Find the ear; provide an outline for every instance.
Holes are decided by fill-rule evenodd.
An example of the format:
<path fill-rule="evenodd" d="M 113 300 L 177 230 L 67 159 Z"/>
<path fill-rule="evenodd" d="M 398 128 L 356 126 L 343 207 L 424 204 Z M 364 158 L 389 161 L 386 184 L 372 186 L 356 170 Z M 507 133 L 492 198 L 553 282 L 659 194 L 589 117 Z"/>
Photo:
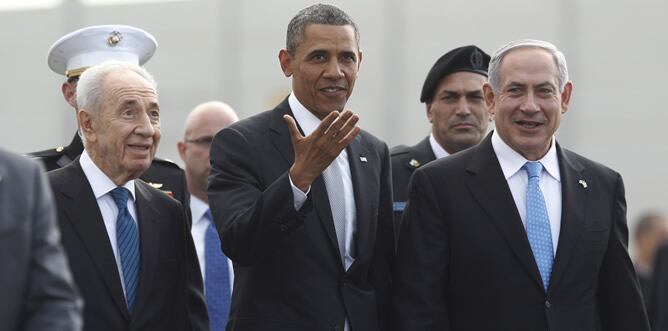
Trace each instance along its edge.
<path fill-rule="evenodd" d="M 483 85 L 483 93 L 487 110 L 490 116 L 490 120 L 492 119 L 494 115 L 495 97 L 494 92 L 489 83 L 485 82 Z"/>
<path fill-rule="evenodd" d="M 286 49 L 281 49 L 279 52 L 278 56 L 282 71 L 286 77 L 290 77 L 292 74 L 292 58 L 291 56 Z"/>
<path fill-rule="evenodd" d="M 77 111 L 77 120 L 80 132 L 85 137 L 87 142 L 93 142 L 96 140 L 95 127 L 95 122 L 92 115 L 87 111 L 82 109 Z"/>
<path fill-rule="evenodd" d="M 433 123 L 433 113 L 431 107 L 432 109 L 432 102 L 427 102 L 426 105 L 426 111 L 428 119 L 430 123 Z"/>
<path fill-rule="evenodd" d="M 180 141 L 178 142 L 177 143 L 177 148 L 181 159 L 185 164 L 186 160 L 185 155 L 186 149 L 187 147 L 185 142 L 184 141 Z"/>
<path fill-rule="evenodd" d="M 361 49 L 358 52 L 358 60 L 357 64 L 358 68 L 358 74 L 359 72 L 363 56 L 363 53 Z"/>
<path fill-rule="evenodd" d="M 61 86 L 61 91 L 66 102 L 76 109 L 77 108 L 76 97 L 76 87 L 77 83 L 64 82 Z"/>
<path fill-rule="evenodd" d="M 571 96 L 573 87 L 573 83 L 570 81 L 568 81 L 565 86 L 563 92 L 561 92 L 561 105 L 562 109 L 561 112 L 562 114 L 566 113 L 568 109 Z"/>

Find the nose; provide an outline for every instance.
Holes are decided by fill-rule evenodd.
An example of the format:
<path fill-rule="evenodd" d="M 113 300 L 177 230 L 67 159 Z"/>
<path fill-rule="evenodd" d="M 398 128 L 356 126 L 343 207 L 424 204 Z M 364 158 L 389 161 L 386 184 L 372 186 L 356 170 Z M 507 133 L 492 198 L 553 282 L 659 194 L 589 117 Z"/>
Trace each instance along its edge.
<path fill-rule="evenodd" d="M 464 117 L 469 115 L 471 114 L 469 102 L 467 101 L 466 97 L 460 97 L 457 106 L 455 113 L 458 116 Z"/>
<path fill-rule="evenodd" d="M 344 76 L 342 69 L 342 67 L 339 63 L 338 59 L 334 58 L 333 58 L 328 62 L 324 75 L 327 78 L 334 79 L 338 79 Z"/>
<path fill-rule="evenodd" d="M 529 92 L 526 96 L 525 101 L 524 99 L 521 105 L 520 104 L 520 109 L 522 112 L 533 113 L 539 111 L 539 107 L 537 102 L 536 101 L 536 97 L 533 92 Z"/>
<path fill-rule="evenodd" d="M 134 131 L 137 134 L 144 137 L 151 137 L 155 135 L 157 128 L 152 121 L 150 115 L 145 112 L 140 116 L 138 116 L 138 122 L 136 127 Z"/>

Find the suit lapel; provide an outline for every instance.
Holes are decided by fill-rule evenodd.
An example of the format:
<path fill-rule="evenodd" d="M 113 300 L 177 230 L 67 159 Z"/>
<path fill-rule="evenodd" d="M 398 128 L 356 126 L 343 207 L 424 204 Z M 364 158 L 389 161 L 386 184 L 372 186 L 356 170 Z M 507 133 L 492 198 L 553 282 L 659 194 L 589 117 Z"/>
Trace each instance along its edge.
<path fill-rule="evenodd" d="M 586 180 L 583 175 L 584 167 L 574 159 L 572 158 L 557 144 L 557 151 L 558 151 L 562 193 L 562 211 L 560 232 L 556 254 L 550 284 L 548 290 L 552 290 L 557 284 L 562 277 L 565 271 L 569 260 L 573 253 L 582 232 L 585 219 L 585 212 L 588 200 L 585 187 L 580 184 L 580 180 Z"/>
<path fill-rule="evenodd" d="M 156 267 L 157 256 L 160 249 L 160 229 L 158 221 L 160 214 L 151 201 L 153 196 L 146 186 L 140 179 L 135 180 L 136 205 L 140 238 L 140 250 L 141 254 L 140 259 L 141 263 L 140 280 L 135 311 L 134 316 L 150 303 L 146 301 L 149 296 L 147 292 L 151 285 Z"/>
<path fill-rule="evenodd" d="M 350 167 L 352 183 L 356 208 L 356 231 L 354 237 L 355 256 L 355 261 L 347 271 L 352 272 L 360 265 L 359 261 L 365 261 L 366 255 L 373 251 L 368 244 L 375 242 L 375 231 L 371 230 L 377 226 L 376 220 L 371 217 L 374 204 L 369 202 L 373 201 L 373 195 L 370 189 L 377 186 L 369 181 L 375 177 L 373 171 L 375 165 L 368 162 L 380 162 L 372 158 L 368 151 L 362 143 L 362 136 L 359 134 L 347 148 L 349 167 Z M 362 202 L 367 201 L 367 203 Z"/>
<path fill-rule="evenodd" d="M 539 272 L 531 251 L 526 232 L 517 209 L 511 192 L 492 146 L 490 133 L 478 146 L 474 147 L 476 151 L 467 167 L 469 188 L 478 203 L 486 213 L 502 235 L 517 258 L 534 280 L 538 286 L 543 287 Z"/>
<path fill-rule="evenodd" d="M 270 122 L 270 139 L 275 147 L 283 157 L 286 162 L 286 169 L 294 163 L 294 151 L 290 135 L 289 130 L 283 119 L 283 115 L 288 114 L 294 118 L 289 106 L 287 97 L 282 103 L 273 110 Z M 338 257 L 339 255 L 338 243 L 330 206 L 325 184 L 322 176 L 318 176 L 311 186 L 310 194 L 312 203 L 318 217 L 329 239 L 333 254 Z M 303 134 L 302 128 L 298 125 L 299 130 Z"/>
<path fill-rule="evenodd" d="M 88 255 L 98 271 L 101 278 L 109 291 L 113 300 L 125 318 L 129 320 L 129 315 L 116 262 L 102 216 L 90 184 L 83 173 L 78 159 L 65 168 L 71 174 L 67 177 L 73 181 L 63 187 L 62 193 L 67 199 L 63 207 L 66 217 L 87 249 Z"/>

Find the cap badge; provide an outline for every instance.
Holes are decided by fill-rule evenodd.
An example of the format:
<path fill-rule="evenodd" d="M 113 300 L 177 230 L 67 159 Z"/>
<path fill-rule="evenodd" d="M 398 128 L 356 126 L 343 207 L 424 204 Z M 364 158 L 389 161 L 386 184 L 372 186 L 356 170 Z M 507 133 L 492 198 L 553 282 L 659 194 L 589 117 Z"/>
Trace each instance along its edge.
<path fill-rule="evenodd" d="M 474 69 L 482 69 L 483 65 L 483 57 L 481 52 L 476 49 L 471 53 L 470 58 L 470 60 L 471 64 Z"/>
<path fill-rule="evenodd" d="M 409 161 L 409 165 L 414 168 L 416 168 L 420 166 L 421 164 L 418 160 L 414 159 L 412 159 Z"/>
<path fill-rule="evenodd" d="M 114 47 L 123 40 L 123 36 L 120 32 L 116 31 L 113 31 L 109 36 L 107 40 L 108 45 L 112 47 Z"/>

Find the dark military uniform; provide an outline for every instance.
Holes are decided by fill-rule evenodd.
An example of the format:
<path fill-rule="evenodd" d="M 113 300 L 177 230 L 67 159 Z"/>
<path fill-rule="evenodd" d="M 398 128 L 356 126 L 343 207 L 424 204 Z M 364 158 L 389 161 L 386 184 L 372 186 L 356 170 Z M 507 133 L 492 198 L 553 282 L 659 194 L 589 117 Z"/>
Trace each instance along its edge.
<path fill-rule="evenodd" d="M 190 195 L 188 191 L 185 176 L 185 172 L 177 165 L 170 161 L 155 157 L 150 167 L 140 178 L 152 186 L 165 192 L 182 203 L 185 209 L 189 209 Z M 49 171 L 61 168 L 73 161 L 82 153 L 84 148 L 81 139 L 77 133 L 68 146 L 27 154 L 30 156 L 41 161 L 44 165 L 47 171 Z"/>
<path fill-rule="evenodd" d="M 435 160 L 435 156 L 431 147 L 429 140 L 429 135 L 427 137 L 414 146 L 409 146 L 401 145 L 391 148 L 392 179 L 395 222 L 395 234 L 398 234 L 401 217 L 408 197 L 408 189 L 410 177 L 416 169 L 431 161 Z"/>

